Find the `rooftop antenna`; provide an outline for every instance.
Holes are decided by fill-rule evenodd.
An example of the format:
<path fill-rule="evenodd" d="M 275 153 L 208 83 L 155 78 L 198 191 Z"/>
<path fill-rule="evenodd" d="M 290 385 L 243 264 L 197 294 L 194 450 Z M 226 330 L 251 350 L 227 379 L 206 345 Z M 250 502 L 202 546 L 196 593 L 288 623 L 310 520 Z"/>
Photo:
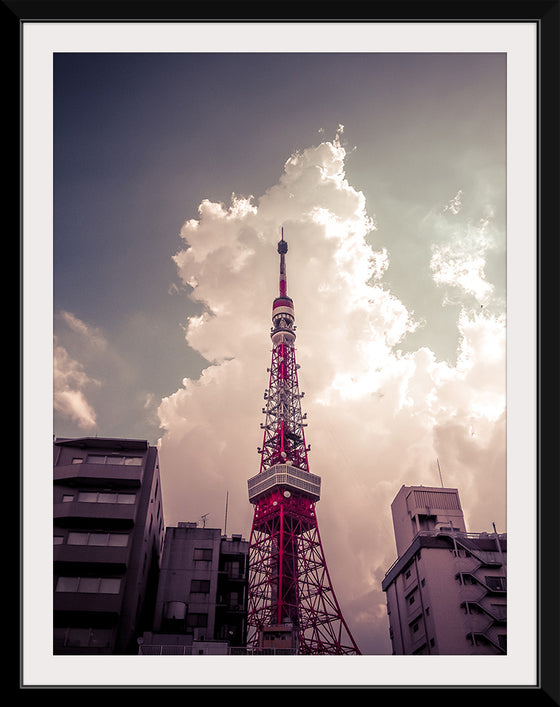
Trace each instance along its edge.
<path fill-rule="evenodd" d="M 437 463 L 440 479 L 441 485 L 443 489 L 444 486 L 441 471 L 438 457 L 437 459 Z"/>
<path fill-rule="evenodd" d="M 207 513 L 203 515 L 202 514 L 201 519 L 203 523 L 203 528 L 205 528 L 206 523 L 206 519 L 209 514 L 210 513 Z"/>
<path fill-rule="evenodd" d="M 226 491 L 226 497 L 225 510 L 224 529 L 224 535 L 227 535 L 227 522 L 228 502 L 228 491 Z"/>

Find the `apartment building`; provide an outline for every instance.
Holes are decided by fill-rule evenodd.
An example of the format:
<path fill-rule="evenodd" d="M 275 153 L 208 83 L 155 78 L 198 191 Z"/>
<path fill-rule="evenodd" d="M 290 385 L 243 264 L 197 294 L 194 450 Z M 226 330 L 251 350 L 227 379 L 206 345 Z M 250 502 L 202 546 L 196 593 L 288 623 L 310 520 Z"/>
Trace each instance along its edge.
<path fill-rule="evenodd" d="M 239 535 L 224 536 L 219 528 L 198 527 L 197 522 L 180 522 L 177 527 L 167 527 L 166 532 L 152 630 L 146 631 L 139 642 L 139 654 L 229 654 L 232 648 L 245 646 L 246 640 L 248 542 Z"/>
<path fill-rule="evenodd" d="M 403 485 L 392 503 L 393 524 L 398 558 L 386 574 L 381 586 L 386 595 L 393 655 L 419 654 L 453 655 L 458 654 L 503 654 L 507 652 L 507 535 L 494 532 L 467 532 L 457 489 Z"/>
<path fill-rule="evenodd" d="M 58 438 L 54 440 L 53 539 L 54 598 L 53 603 L 53 649 L 55 654 L 128 654 L 137 652 L 137 639 L 152 622 L 164 533 L 164 521 L 157 449 L 143 440 L 85 437 L 74 439 Z"/>

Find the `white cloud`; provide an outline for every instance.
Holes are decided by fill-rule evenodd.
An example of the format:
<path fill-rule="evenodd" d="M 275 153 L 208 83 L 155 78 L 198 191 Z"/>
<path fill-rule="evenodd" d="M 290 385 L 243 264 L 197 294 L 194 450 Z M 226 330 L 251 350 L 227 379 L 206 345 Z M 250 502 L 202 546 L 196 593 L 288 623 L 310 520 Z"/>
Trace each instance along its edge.
<path fill-rule="evenodd" d="M 447 485 L 458 486 L 463 506 L 482 527 L 470 527 L 474 531 L 488 529 L 489 517 L 505 528 L 505 380 L 504 319 L 463 309 L 457 327 L 461 338 L 456 366 L 450 366 L 425 347 L 405 354 L 398 349 L 418 324 L 402 302 L 382 284 L 391 249 L 370 247 L 365 240 L 375 227 L 362 194 L 349 185 L 344 170 L 346 152 L 338 136 L 288 158 L 279 181 L 259 198 L 233 196 L 229 206 L 203 201 L 198 218 L 187 221 L 181 232 L 186 247 L 174 257 L 182 280 L 194 287 L 192 297 L 204 305 L 205 313 L 188 321 L 186 342 L 210 361 L 199 380 L 184 379 L 182 388 L 162 400 L 159 412 L 163 433 L 160 444 L 166 524 L 196 519 L 209 512 L 209 524 L 223 529 L 225 496 L 229 493 L 228 532 L 249 532 L 253 513 L 246 494 L 246 480 L 258 471 L 257 447 L 263 442 L 259 427 L 270 358 L 269 326 L 272 301 L 277 294 L 278 262 L 276 247 L 282 225 L 289 248 L 287 259 L 288 293 L 294 298 L 298 336 L 296 343 L 304 410 L 308 415 L 311 470 L 323 478 L 322 498 L 318 505 L 318 518 L 329 570 L 343 611 L 362 650 L 372 653 L 390 651 L 385 603 L 380 580 L 395 558 L 390 504 L 402 484 L 440 485 L 436 462 L 440 460 Z M 485 297 L 482 260 L 473 271 L 472 252 L 484 253 L 483 227 L 446 244 L 440 239 L 434 254 L 434 271 L 442 282 Z M 469 259 L 473 281 L 461 278 L 462 262 Z M 429 278 L 424 286 L 435 287 Z"/>
<path fill-rule="evenodd" d="M 458 214 L 462 207 L 462 198 L 463 194 L 462 190 L 459 190 L 456 195 L 452 198 L 444 208 L 444 212 L 449 211 L 454 215 Z"/>
<path fill-rule="evenodd" d="M 85 373 L 82 365 L 71 357 L 65 348 L 57 344 L 55 337 L 54 354 L 54 410 L 77 423 L 80 428 L 91 429 L 96 426 L 96 413 L 92 406 L 87 401 L 84 390 L 88 386 L 99 382 L 91 378 Z"/>
<path fill-rule="evenodd" d="M 474 297 L 479 304 L 487 304 L 494 291 L 494 286 L 486 280 L 485 270 L 487 253 L 495 245 L 489 229 L 492 214 L 487 212 L 476 225 L 468 224 L 454 233 L 451 239 L 433 245 L 430 266 L 433 272 L 433 278 L 437 285 L 448 285 Z M 457 214 L 460 208 L 455 207 L 452 213 Z"/>
<path fill-rule="evenodd" d="M 101 351 L 105 350 L 107 347 L 107 343 L 105 338 L 98 329 L 95 328 L 88 325 L 71 312 L 63 311 L 60 313 L 63 320 L 71 330 L 80 335 L 81 338 L 87 342 L 88 347 Z"/>

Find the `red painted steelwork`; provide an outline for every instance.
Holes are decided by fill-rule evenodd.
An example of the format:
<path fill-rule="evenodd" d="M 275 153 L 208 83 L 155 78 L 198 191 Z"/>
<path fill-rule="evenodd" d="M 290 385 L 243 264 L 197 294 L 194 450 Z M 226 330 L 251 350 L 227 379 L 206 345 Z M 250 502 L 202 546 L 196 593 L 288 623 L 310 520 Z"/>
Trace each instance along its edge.
<path fill-rule="evenodd" d="M 315 507 L 316 495 L 292 484 L 280 482 L 280 470 L 265 493 L 254 497 L 254 515 L 249 546 L 249 577 L 248 648 L 257 651 L 265 647 L 267 635 L 287 629 L 295 652 L 302 654 L 360 654 L 359 650 L 344 620 L 331 583 L 320 538 Z M 259 451 L 261 455 L 260 474 L 278 465 L 287 465 L 309 473 L 308 452 L 304 432 L 305 418 L 302 414 L 294 344 L 295 338 L 293 302 L 286 294 L 285 254 L 288 248 L 283 237 L 277 246 L 280 257 L 280 295 L 273 304 L 271 339 L 273 344 L 269 383 L 265 396 L 266 401 L 263 446 Z"/>

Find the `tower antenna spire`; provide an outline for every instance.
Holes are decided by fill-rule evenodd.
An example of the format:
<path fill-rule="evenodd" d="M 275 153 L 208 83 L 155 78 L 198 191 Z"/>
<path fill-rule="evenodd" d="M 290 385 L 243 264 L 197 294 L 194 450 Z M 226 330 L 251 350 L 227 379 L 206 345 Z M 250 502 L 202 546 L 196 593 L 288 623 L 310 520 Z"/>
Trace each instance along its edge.
<path fill-rule="evenodd" d="M 286 269 L 285 256 L 288 250 L 288 246 L 286 241 L 284 239 L 284 230 L 282 226 L 281 235 L 281 239 L 278 243 L 277 251 L 280 255 L 280 267 L 279 290 L 280 297 L 287 297 L 287 282 Z"/>
<path fill-rule="evenodd" d="M 300 654 L 360 654 L 359 650 L 345 622 L 331 584 L 319 533 L 315 505 L 320 497 L 321 478 L 309 472 L 308 450 L 304 433 L 306 415 L 302 415 L 299 387 L 295 354 L 295 316 L 293 300 L 287 295 L 286 256 L 288 248 L 282 228 L 278 249 L 280 256 L 280 294 L 273 300 L 271 337 L 273 349 L 268 390 L 264 394 L 266 406 L 263 410 L 265 416 L 263 445 L 258 450 L 261 457 L 259 473 L 248 480 L 249 501 L 255 506 L 249 546 L 249 598 L 247 648 L 255 653 L 274 645 L 275 640 L 282 640 L 282 646 Z"/>

